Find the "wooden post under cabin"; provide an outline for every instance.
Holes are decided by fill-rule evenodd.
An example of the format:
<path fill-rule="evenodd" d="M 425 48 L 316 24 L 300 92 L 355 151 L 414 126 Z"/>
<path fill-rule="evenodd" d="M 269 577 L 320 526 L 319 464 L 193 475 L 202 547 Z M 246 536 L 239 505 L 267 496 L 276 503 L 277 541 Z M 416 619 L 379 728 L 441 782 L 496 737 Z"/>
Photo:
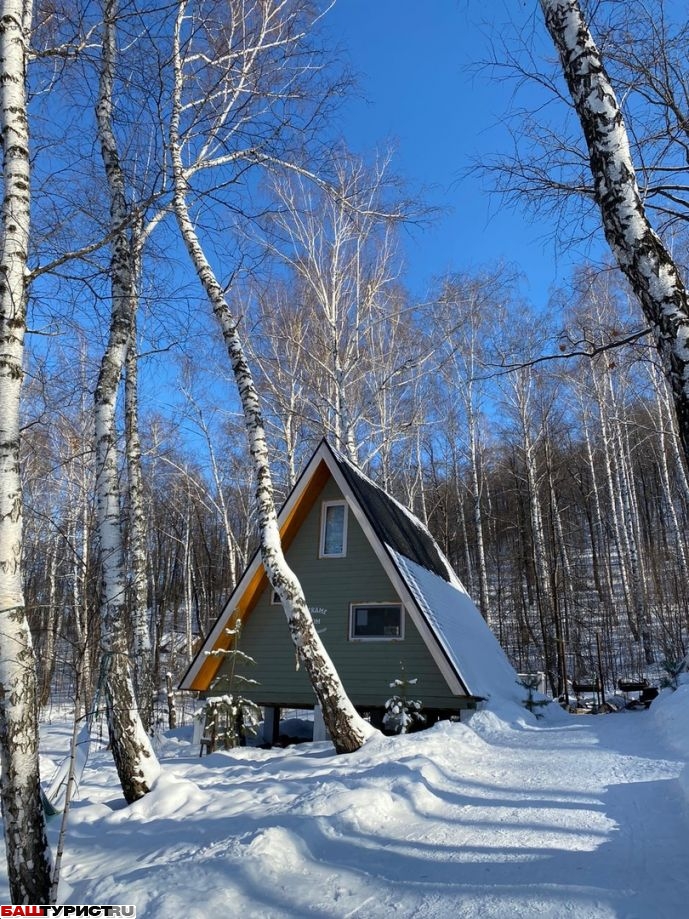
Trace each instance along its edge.
<path fill-rule="evenodd" d="M 278 745 L 279 735 L 280 713 L 280 707 L 276 706 L 265 706 L 264 711 L 264 723 L 263 734 L 264 742 L 269 743 L 273 746 Z"/>

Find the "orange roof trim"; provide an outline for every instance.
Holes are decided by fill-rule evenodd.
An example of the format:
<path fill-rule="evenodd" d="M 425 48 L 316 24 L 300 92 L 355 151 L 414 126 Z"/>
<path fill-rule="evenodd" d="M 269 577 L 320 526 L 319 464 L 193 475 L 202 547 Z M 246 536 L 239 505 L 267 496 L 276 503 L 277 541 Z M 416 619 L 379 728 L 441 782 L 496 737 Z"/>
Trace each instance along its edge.
<path fill-rule="evenodd" d="M 219 618 L 216 627 L 222 622 L 222 629 L 215 640 L 211 651 L 204 651 L 205 642 L 198 654 L 206 654 L 204 661 L 188 688 L 204 692 L 210 687 L 223 661 L 223 656 L 220 652 L 229 649 L 231 639 L 226 630 L 233 629 L 238 618 L 245 622 L 255 607 L 262 593 L 268 586 L 268 580 L 263 567 L 260 563 L 251 574 L 245 586 L 240 583 L 230 597 Z M 280 525 L 280 533 L 283 550 L 287 550 L 332 474 L 322 459 L 300 494 L 295 487 L 296 500 L 290 505 L 289 498 L 284 508 L 285 516 Z M 231 601 L 234 607 L 225 621 L 227 606 Z M 191 670 L 197 662 L 196 657 L 189 668 Z M 248 575 L 254 566 L 250 565 L 247 571 Z"/>

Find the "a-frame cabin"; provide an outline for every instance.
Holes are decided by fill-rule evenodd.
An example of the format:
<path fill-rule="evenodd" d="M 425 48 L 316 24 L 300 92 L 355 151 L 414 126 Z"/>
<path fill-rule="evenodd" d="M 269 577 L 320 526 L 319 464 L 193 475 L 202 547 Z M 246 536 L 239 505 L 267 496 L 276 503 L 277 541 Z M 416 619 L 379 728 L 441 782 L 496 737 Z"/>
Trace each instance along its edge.
<path fill-rule="evenodd" d="M 279 515 L 280 531 L 287 559 L 300 580 L 321 636 L 353 704 L 377 723 L 392 692 L 390 683 L 404 674 L 415 681 L 413 695 L 421 701 L 430 721 L 458 714 L 490 699 L 520 699 L 518 678 L 500 646 L 425 526 L 409 511 L 370 480 L 323 440 L 301 475 Z M 226 692 L 228 657 L 220 653 L 231 641 L 225 630 L 242 617 L 241 650 L 257 661 L 249 675 L 258 682 L 247 695 L 269 709 L 314 707 L 315 697 L 303 668 L 298 668 L 283 609 L 271 590 L 257 552 L 179 685 L 181 689 Z"/>

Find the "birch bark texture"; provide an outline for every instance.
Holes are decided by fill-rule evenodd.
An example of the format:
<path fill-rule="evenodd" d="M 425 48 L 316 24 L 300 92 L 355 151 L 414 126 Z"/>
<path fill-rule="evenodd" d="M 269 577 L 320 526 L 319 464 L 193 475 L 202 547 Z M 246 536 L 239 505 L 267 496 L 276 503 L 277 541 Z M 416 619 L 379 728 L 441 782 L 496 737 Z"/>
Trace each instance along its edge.
<path fill-rule="evenodd" d="M 28 120 L 26 90 L 26 69 L 32 11 L 31 0 L 2 0 L 0 16 L 0 137 L 2 144 L 3 191 L 0 214 L 0 747 L 0 787 L 10 893 L 13 904 L 50 903 L 50 865 L 40 793 L 38 751 L 38 718 L 35 656 L 26 615 L 22 566 L 23 508 L 20 474 L 20 412 L 26 315 L 26 285 L 30 224 L 30 172 Z"/>
<path fill-rule="evenodd" d="M 113 87 L 119 10 L 117 0 L 105 0 L 103 7 L 102 57 L 96 113 L 98 137 L 109 193 L 110 223 L 113 234 L 110 274 L 112 304 L 109 337 L 101 362 L 95 393 L 96 495 L 97 522 L 100 541 L 101 571 L 100 605 L 102 654 L 109 734 L 114 759 L 125 799 L 130 804 L 147 793 L 159 772 L 159 765 L 139 715 L 131 673 L 125 619 L 126 584 L 117 456 L 116 402 L 126 356 L 132 337 L 131 318 L 134 264 L 129 229 L 131 214 L 126 202 L 125 183 L 113 127 Z"/>
<path fill-rule="evenodd" d="M 675 261 L 649 222 L 639 190 L 627 132 L 618 101 L 578 0 L 539 0 L 546 26 L 558 51 L 564 76 L 582 128 L 588 149 L 595 198 L 600 210 L 606 239 L 618 264 L 639 300 L 654 337 L 672 393 L 685 460 L 689 462 L 689 297 Z"/>
<path fill-rule="evenodd" d="M 261 557 L 271 587 L 278 593 L 285 612 L 290 634 L 300 660 L 304 665 L 323 712 L 324 719 L 338 753 L 355 752 L 375 730 L 360 717 L 347 695 L 331 660 L 317 632 L 299 580 L 287 564 L 281 545 L 265 431 L 259 398 L 236 323 L 226 299 L 224 290 L 207 258 L 190 214 L 187 199 L 189 186 L 183 163 L 180 124 L 184 80 L 182 68 L 181 29 L 185 19 L 186 3 L 180 3 L 173 45 L 173 56 L 175 73 L 169 141 L 174 187 L 174 210 L 180 232 L 197 275 L 211 306 L 221 331 L 231 364 L 242 408 L 255 477 L 255 490 Z"/>
<path fill-rule="evenodd" d="M 146 542 L 146 525 L 141 443 L 139 433 L 137 327 L 137 315 L 138 299 L 136 285 L 140 272 L 135 268 L 130 311 L 131 332 L 125 362 L 125 433 L 129 499 L 129 531 L 131 570 L 131 620 L 134 655 L 134 678 L 136 697 L 143 726 L 147 732 L 151 729 L 153 717 L 154 685 L 152 645 L 148 611 L 148 588 Z"/>

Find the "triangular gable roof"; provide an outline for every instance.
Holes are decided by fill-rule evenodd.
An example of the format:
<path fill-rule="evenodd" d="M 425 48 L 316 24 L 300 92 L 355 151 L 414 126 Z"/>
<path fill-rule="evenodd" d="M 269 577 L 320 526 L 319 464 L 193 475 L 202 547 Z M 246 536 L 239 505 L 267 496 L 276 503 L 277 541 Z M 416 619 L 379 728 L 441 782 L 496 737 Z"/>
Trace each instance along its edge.
<path fill-rule="evenodd" d="M 354 466 L 344 457 L 332 451 L 334 459 L 351 490 L 364 510 L 369 523 L 380 540 L 400 554 L 413 560 L 428 570 L 447 580 L 451 570 L 449 565 L 429 531 L 409 510 L 397 501 Z"/>
<path fill-rule="evenodd" d="M 449 563 L 426 527 L 408 510 L 378 486 L 323 440 L 305 468 L 278 516 L 283 547 L 287 548 L 331 475 L 334 479 L 411 617 L 453 694 L 481 698 L 493 695 L 515 697 L 517 677 L 497 641 L 453 571 Z M 238 615 L 245 619 L 268 584 L 257 552 L 179 685 L 184 689 L 208 689 L 220 665 L 223 656 L 216 652 L 228 646 L 225 631 Z"/>

